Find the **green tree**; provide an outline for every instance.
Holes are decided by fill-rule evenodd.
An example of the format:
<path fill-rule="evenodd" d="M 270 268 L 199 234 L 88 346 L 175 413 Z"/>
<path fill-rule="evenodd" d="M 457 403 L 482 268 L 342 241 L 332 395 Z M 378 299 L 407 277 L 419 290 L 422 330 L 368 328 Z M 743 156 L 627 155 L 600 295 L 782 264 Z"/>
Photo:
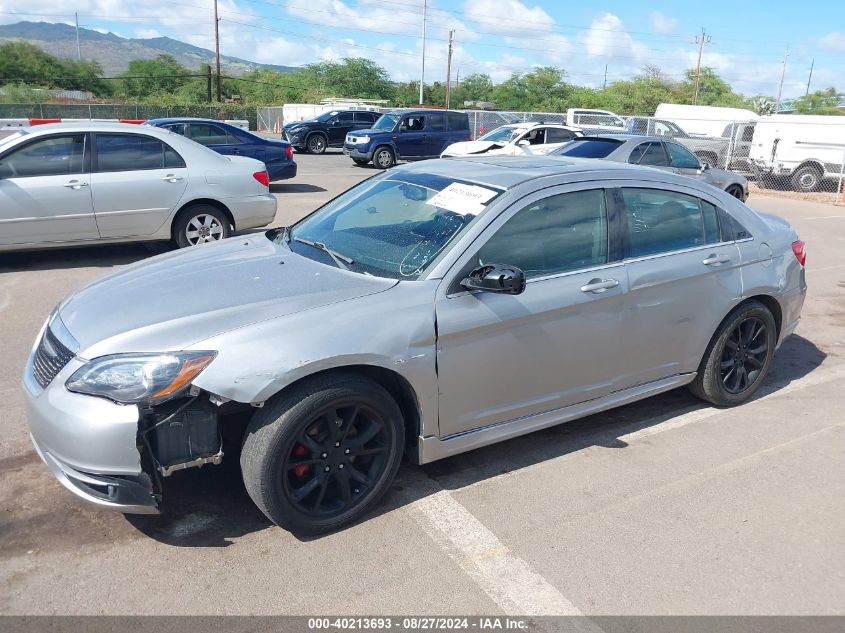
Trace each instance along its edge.
<path fill-rule="evenodd" d="M 775 114 L 776 102 L 773 97 L 764 95 L 759 95 L 748 99 L 747 98 L 745 107 L 753 111 L 760 116 Z"/>
<path fill-rule="evenodd" d="M 571 92 L 571 87 L 564 81 L 565 71 L 555 67 L 539 67 L 528 73 L 515 73 L 508 79 L 494 87 L 492 94 L 492 99 L 498 108 L 506 110 L 516 110 L 559 111 L 564 108 L 567 97 Z"/>
<path fill-rule="evenodd" d="M 102 79 L 102 67 L 96 62 L 63 60 L 55 57 L 27 42 L 17 40 L 0 45 L 0 84 L 17 83 L 28 86 L 70 90 L 82 90 L 89 91 L 99 96 L 107 96 L 110 92 L 110 85 Z"/>
<path fill-rule="evenodd" d="M 117 91 L 123 96 L 136 99 L 175 93 L 180 88 L 191 79 L 189 71 L 179 64 L 172 55 L 162 54 L 153 59 L 139 59 L 130 61 L 126 72 L 121 75 L 122 79 L 118 83 Z"/>
<path fill-rule="evenodd" d="M 494 87 L 493 83 L 489 75 L 477 73 L 466 76 L 453 91 L 452 102 L 455 107 L 463 107 L 464 102 L 487 102 L 491 100 Z"/>
<path fill-rule="evenodd" d="M 844 112 L 838 108 L 839 95 L 837 91 L 833 86 L 825 90 L 818 90 L 803 97 L 799 98 L 796 102 L 796 113 L 801 114 L 828 115 L 838 115 Z"/>
<path fill-rule="evenodd" d="M 702 66 L 699 82 L 697 104 L 730 107 L 742 107 L 746 104 L 743 96 L 733 91 L 732 87 L 720 77 L 716 73 L 712 68 Z M 686 80 L 682 86 L 681 96 L 685 99 L 684 103 L 692 103 L 695 73 L 694 69 L 688 69 L 686 73 Z"/>
<path fill-rule="evenodd" d="M 300 73 L 307 87 L 314 88 L 327 97 L 354 97 L 376 99 L 392 99 L 394 95 L 394 85 L 390 80 L 387 71 L 372 60 L 361 58 L 345 58 L 339 62 L 327 61 L 307 65 Z"/>

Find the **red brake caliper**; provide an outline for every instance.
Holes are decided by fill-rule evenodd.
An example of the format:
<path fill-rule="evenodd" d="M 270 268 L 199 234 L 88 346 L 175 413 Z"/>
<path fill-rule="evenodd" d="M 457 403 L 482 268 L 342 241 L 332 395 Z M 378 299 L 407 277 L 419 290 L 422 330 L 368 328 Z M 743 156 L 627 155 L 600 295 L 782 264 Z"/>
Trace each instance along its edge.
<path fill-rule="evenodd" d="M 310 469 L 310 465 L 300 465 L 293 468 L 293 471 L 296 477 L 300 478 L 304 476 Z M 294 449 L 292 455 L 295 457 L 303 457 L 309 454 L 305 447 L 301 445 L 297 445 Z"/>

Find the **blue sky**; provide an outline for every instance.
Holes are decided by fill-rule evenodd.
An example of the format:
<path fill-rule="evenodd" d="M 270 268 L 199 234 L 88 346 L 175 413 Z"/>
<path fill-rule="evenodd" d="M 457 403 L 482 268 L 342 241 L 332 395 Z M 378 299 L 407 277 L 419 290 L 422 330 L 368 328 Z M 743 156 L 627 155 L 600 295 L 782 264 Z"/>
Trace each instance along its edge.
<path fill-rule="evenodd" d="M 448 29 L 455 29 L 454 72 L 461 76 L 484 71 L 497 81 L 539 65 L 563 66 L 574 83 L 597 86 L 603 84 L 606 65 L 608 81 L 630 77 L 646 64 L 660 67 L 667 75 L 678 77 L 696 62 L 695 36 L 704 28 L 711 39 L 704 49 L 703 64 L 713 67 L 743 93 L 776 95 L 786 46 L 790 46 L 783 97 L 803 95 L 811 62 L 816 60 L 811 90 L 835 85 L 845 92 L 845 1 L 817 0 L 809 11 L 799 2 L 744 3 L 715 0 L 688 2 L 570 2 L 547 0 L 429 0 L 427 17 L 426 82 L 445 79 Z M 397 80 L 419 80 L 421 59 L 422 0 L 220 0 L 221 52 L 261 62 L 298 65 L 322 59 L 361 56 L 378 61 Z M 80 25 L 131 37 L 171 36 L 213 50 L 212 0 L 165 1 L 143 4 L 126 0 L 80 0 L 64 7 L 80 12 Z M 55 0 L 0 0 L 0 21 L 36 20 L 73 22 L 72 15 L 62 14 Z"/>

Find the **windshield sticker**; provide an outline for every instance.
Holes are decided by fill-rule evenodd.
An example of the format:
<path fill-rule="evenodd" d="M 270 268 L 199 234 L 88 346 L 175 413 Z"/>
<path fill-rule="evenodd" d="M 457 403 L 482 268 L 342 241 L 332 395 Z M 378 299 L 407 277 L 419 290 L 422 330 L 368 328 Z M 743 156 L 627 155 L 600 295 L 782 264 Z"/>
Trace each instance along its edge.
<path fill-rule="evenodd" d="M 426 202 L 431 205 L 461 214 L 477 215 L 484 209 L 485 203 L 497 195 L 497 191 L 478 186 L 459 183 L 452 183 Z"/>

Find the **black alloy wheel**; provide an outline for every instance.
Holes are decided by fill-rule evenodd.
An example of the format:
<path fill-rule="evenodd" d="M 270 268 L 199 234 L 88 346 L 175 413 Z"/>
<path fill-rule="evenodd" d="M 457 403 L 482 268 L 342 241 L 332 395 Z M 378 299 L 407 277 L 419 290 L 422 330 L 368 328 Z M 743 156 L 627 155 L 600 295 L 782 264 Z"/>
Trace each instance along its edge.
<path fill-rule="evenodd" d="M 758 317 L 749 317 L 739 322 L 729 333 L 724 345 L 720 366 L 720 376 L 725 390 L 731 394 L 740 394 L 754 385 L 760 377 L 768 356 L 768 340 L 766 324 Z"/>
<path fill-rule="evenodd" d="M 388 463 L 389 448 L 386 425 L 379 415 L 361 404 L 349 402 L 327 408 L 315 415 L 313 421 L 305 425 L 284 462 L 281 471 L 283 489 L 291 504 L 304 514 L 320 516 L 334 516 L 348 511 L 363 499 L 383 473 Z"/>

